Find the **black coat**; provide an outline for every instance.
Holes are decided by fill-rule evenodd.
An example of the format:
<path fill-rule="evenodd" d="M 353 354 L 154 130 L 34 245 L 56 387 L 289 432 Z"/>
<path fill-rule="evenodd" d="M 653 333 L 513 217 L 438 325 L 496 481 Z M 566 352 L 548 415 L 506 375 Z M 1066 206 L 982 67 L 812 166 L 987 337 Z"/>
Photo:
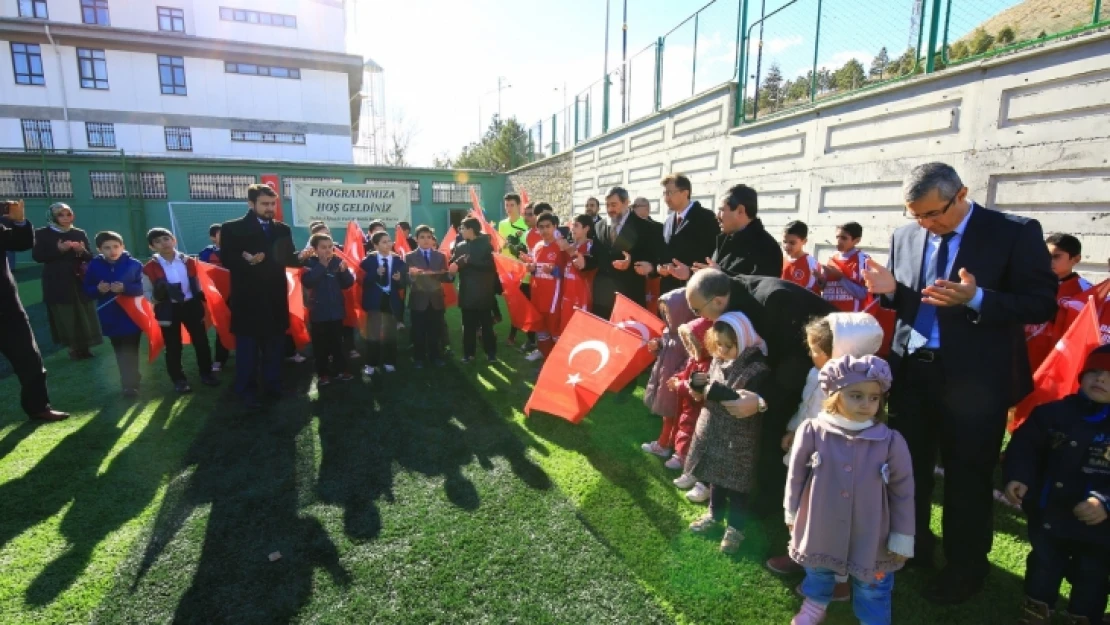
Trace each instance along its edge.
<path fill-rule="evenodd" d="M 13 311 L 23 312 L 14 278 L 8 263 L 7 252 L 15 252 L 26 251 L 32 248 L 34 244 L 34 230 L 29 220 L 20 226 L 16 226 L 13 222 L 6 218 L 0 218 L 0 270 L 0 312 Z"/>
<path fill-rule="evenodd" d="M 221 262 L 231 273 L 231 295 L 229 305 L 232 316 L 232 333 L 255 337 L 270 337 L 284 334 L 289 327 L 288 286 L 285 268 L 299 266 L 290 228 L 281 222 L 273 221 L 267 238 L 257 217 L 251 210 L 244 217 L 226 222 L 221 227 Z M 242 257 L 243 251 L 252 254 L 265 253 L 264 261 L 252 266 Z"/>
<path fill-rule="evenodd" d="M 984 292 L 979 314 L 967 307 L 942 307 L 936 310 L 941 339 L 940 349 L 948 393 L 956 397 L 975 397 L 982 406 L 1005 411 L 1032 390 L 1031 370 L 1026 353 L 1024 325 L 1046 322 L 1055 316 L 1058 280 L 1052 272 L 1041 226 L 1038 221 L 975 206 L 961 240 L 949 279 L 959 282 L 959 268 L 967 268 Z M 921 300 L 922 267 L 927 231 L 915 223 L 900 228 L 893 234 L 888 264 L 897 282 L 896 292 L 881 298 L 881 304 L 896 311 L 897 318 L 890 357 L 895 379 L 891 400 L 896 407 L 899 397 L 899 364 L 908 343 Z"/>
<path fill-rule="evenodd" d="M 660 263 L 666 263 L 677 260 L 688 266 L 698 263 L 703 263 L 714 254 L 717 237 L 720 232 L 720 227 L 715 215 L 711 210 L 704 208 L 695 200 L 677 230 L 672 227 L 677 213 L 669 214 L 663 227 L 670 228 L 672 232 L 670 240 L 665 243 L 660 255 Z M 670 276 L 660 279 L 660 292 L 665 293 L 685 286 L 685 282 Z"/>
<path fill-rule="evenodd" d="M 618 292 L 642 306 L 646 304 L 646 278 L 634 272 L 634 263 L 641 261 L 649 262 L 654 266 L 660 262 L 660 253 L 663 249 L 662 232 L 650 223 L 630 212 L 615 241 L 610 241 L 611 225 L 606 219 L 597 224 L 597 239 L 591 252 L 598 264 L 593 287 L 593 304 L 595 309 L 606 314 L 612 307 Z M 613 267 L 612 262 L 621 260 L 627 250 L 632 262 L 627 270 L 621 271 Z"/>
<path fill-rule="evenodd" d="M 716 239 L 716 248 L 711 258 L 728 276 L 753 275 L 781 277 L 784 262 L 783 255 L 778 243 L 772 235 L 766 231 L 760 219 L 755 219 L 740 231 L 731 234 L 719 233 Z"/>
<path fill-rule="evenodd" d="M 45 226 L 35 231 L 32 256 L 35 261 L 42 264 L 42 278 L 43 300 L 45 304 L 74 304 L 73 297 L 86 298 L 81 290 L 73 288 L 81 282 L 77 279 L 76 266 L 81 262 L 89 261 L 93 258 L 91 245 L 84 230 L 73 228 L 64 233 Z M 85 251 L 81 252 L 67 250 L 63 253 L 58 250 L 58 244 L 62 241 L 84 243 Z"/>
<path fill-rule="evenodd" d="M 1006 452 L 1004 472 L 1006 482 L 1017 481 L 1029 487 L 1021 505 L 1028 515 L 1030 525 L 1040 525 L 1059 538 L 1110 547 L 1110 520 L 1091 527 L 1078 520 L 1071 510 L 1092 494 L 1105 500 L 1110 497 L 1110 416 L 1106 416 L 1107 405 L 1093 402 L 1077 394 L 1037 407 L 1014 434 Z M 1087 421 L 1100 413 L 1104 415 L 1100 421 Z"/>
<path fill-rule="evenodd" d="M 458 304 L 460 309 L 473 310 L 492 309 L 495 304 L 495 283 L 499 284 L 493 257 L 493 249 L 488 235 L 481 234 L 470 241 L 460 240 L 453 250 L 452 262 L 457 262 L 459 266 L 459 285 Z"/>

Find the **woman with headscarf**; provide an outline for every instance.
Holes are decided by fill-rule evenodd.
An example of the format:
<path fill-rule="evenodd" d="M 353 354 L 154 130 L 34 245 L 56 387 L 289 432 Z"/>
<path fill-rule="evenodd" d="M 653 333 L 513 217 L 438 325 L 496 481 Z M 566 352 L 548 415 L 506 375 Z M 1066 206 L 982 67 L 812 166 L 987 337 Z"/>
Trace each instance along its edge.
<path fill-rule="evenodd" d="M 48 226 L 36 230 L 32 255 L 34 260 L 43 265 L 42 278 L 43 300 L 47 308 L 52 339 L 57 344 L 68 348 L 70 358 L 75 360 L 93 357 L 88 348 L 103 342 L 94 302 L 82 292 L 81 283 L 85 267 L 93 257 L 88 237 L 83 230 L 73 227 L 75 212 L 65 203 L 54 203 L 47 210 Z"/>

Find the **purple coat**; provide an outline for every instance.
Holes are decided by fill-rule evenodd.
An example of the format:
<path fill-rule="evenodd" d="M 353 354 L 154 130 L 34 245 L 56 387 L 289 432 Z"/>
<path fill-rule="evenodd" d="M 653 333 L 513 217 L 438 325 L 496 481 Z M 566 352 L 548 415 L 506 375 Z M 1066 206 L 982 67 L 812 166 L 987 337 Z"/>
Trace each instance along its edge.
<path fill-rule="evenodd" d="M 645 405 L 657 416 L 678 417 L 678 396 L 666 387 L 667 380 L 681 372 L 685 367 L 688 357 L 686 350 L 678 333 L 678 327 L 694 319 L 695 315 L 690 309 L 685 297 L 685 289 L 675 289 L 662 295 L 658 300 L 667 306 L 669 325 L 660 339 L 660 350 L 646 386 L 644 396 Z"/>
<path fill-rule="evenodd" d="M 887 549 L 894 549 L 905 555 L 912 555 L 912 538 L 914 534 L 914 485 L 910 454 L 902 435 L 880 423 L 855 433 L 836 426 L 823 415 L 807 420 L 798 428 L 791 454 L 784 504 L 787 522 L 794 521 L 789 553 L 802 566 L 825 568 L 866 581 L 879 573 L 895 571 L 903 565 L 890 556 Z"/>

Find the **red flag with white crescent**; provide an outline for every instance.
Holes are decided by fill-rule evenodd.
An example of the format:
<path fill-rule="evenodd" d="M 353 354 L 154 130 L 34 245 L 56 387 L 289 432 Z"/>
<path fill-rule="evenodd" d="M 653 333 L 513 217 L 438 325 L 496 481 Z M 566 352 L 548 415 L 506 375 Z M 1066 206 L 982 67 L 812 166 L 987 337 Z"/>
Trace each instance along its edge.
<path fill-rule="evenodd" d="M 527 296 L 520 289 L 521 280 L 526 270 L 524 263 L 520 261 L 501 254 L 494 254 L 494 260 L 504 297 L 513 326 L 526 332 L 539 331 L 543 329 L 544 320 Z"/>
<path fill-rule="evenodd" d="M 225 292 L 220 289 L 218 281 L 222 282 L 227 284 L 227 293 L 230 289 L 229 272 L 224 268 L 197 260 L 198 269 L 197 276 L 199 285 L 204 294 L 205 307 L 212 325 L 216 328 L 219 341 L 226 349 L 231 350 L 235 349 L 235 338 L 231 331 L 231 313 L 225 298 Z"/>
<path fill-rule="evenodd" d="M 403 258 L 413 251 L 409 246 L 407 236 L 402 228 L 398 224 L 395 228 L 393 249 L 396 254 Z"/>
<path fill-rule="evenodd" d="M 487 220 L 476 193 L 473 187 L 470 187 L 470 193 L 472 205 L 472 212 L 481 224 L 483 232 L 490 236 L 491 244 L 495 252 L 499 252 L 505 244 L 505 241 L 496 228 Z"/>
<path fill-rule="evenodd" d="M 457 229 L 452 225 L 447 232 L 439 246 L 439 251 L 445 255 L 449 259 L 451 258 L 453 245 L 458 237 Z"/>
<path fill-rule="evenodd" d="M 155 316 L 152 304 L 145 297 L 117 295 L 116 302 L 148 338 L 148 362 L 153 363 L 164 347 L 164 340 L 161 329 Z"/>
<path fill-rule="evenodd" d="M 647 349 L 647 343 L 652 339 L 661 337 L 667 326 L 661 319 L 618 292 L 610 318 L 613 324 L 634 334 L 640 341 L 640 346 L 624 371 L 614 381 L 609 390 L 617 393 L 654 363 L 656 357 Z"/>
<path fill-rule="evenodd" d="M 290 327 L 288 332 L 292 337 L 298 350 L 309 344 L 310 340 L 307 324 L 307 311 L 305 306 L 300 277 L 304 270 L 303 268 L 286 268 L 287 288 L 287 293 L 289 308 L 289 317 Z"/>
<path fill-rule="evenodd" d="M 342 291 L 345 305 L 345 316 L 343 322 L 345 326 L 357 328 L 365 338 L 365 312 L 361 308 L 363 272 L 360 268 L 360 263 L 365 257 L 365 241 L 362 231 L 357 222 L 352 220 L 348 224 L 345 236 L 343 251 L 336 249 L 335 254 L 341 257 L 346 263 L 349 270 L 353 271 L 356 278 L 352 287 Z"/>

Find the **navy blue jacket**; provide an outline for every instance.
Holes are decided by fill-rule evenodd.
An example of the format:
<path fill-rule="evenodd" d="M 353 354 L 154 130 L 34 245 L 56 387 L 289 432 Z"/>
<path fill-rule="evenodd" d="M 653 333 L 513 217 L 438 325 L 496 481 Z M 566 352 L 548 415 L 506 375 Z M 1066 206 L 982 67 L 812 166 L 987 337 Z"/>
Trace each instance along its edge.
<path fill-rule="evenodd" d="M 386 296 L 380 285 L 381 276 L 378 275 L 379 257 L 377 253 L 370 253 L 359 265 L 365 273 L 363 285 L 362 305 L 363 309 L 369 312 L 379 312 L 381 298 Z M 397 255 L 392 255 L 391 268 L 391 273 L 400 273 L 400 280 L 389 280 L 390 284 L 390 306 L 394 316 L 400 319 L 403 315 L 404 305 L 400 291 L 408 285 L 408 270 L 403 260 Z"/>
<path fill-rule="evenodd" d="M 310 257 L 305 264 L 306 269 L 300 278 L 307 292 L 306 301 L 311 314 L 311 322 L 317 322 L 343 320 L 345 316 L 345 305 L 343 291 L 354 285 L 354 277 L 350 270 L 339 271 L 342 258 L 334 256 L 326 267 L 317 257 Z"/>
<path fill-rule="evenodd" d="M 1007 482 L 1018 481 L 1029 487 L 1022 506 L 1029 518 L 1030 525 L 1039 525 L 1056 536 L 1110 547 L 1110 520 L 1091 526 L 1079 521 L 1072 511 L 1076 505 L 1092 496 L 1101 500 L 1105 507 L 1110 496 L 1110 404 L 1098 404 L 1079 394 L 1038 406 L 1013 435 L 1005 455 L 1004 475 Z"/>
<path fill-rule="evenodd" d="M 115 263 L 111 263 L 101 254 L 90 261 L 84 278 L 83 287 L 86 294 L 91 298 L 95 298 L 98 309 L 98 317 L 103 334 L 112 337 L 138 334 L 142 331 L 131 319 L 119 303 L 105 304 L 117 296 L 114 292 L 100 293 L 97 287 L 100 282 L 122 282 L 125 290 L 118 296 L 144 296 L 142 265 L 125 251 Z"/>

